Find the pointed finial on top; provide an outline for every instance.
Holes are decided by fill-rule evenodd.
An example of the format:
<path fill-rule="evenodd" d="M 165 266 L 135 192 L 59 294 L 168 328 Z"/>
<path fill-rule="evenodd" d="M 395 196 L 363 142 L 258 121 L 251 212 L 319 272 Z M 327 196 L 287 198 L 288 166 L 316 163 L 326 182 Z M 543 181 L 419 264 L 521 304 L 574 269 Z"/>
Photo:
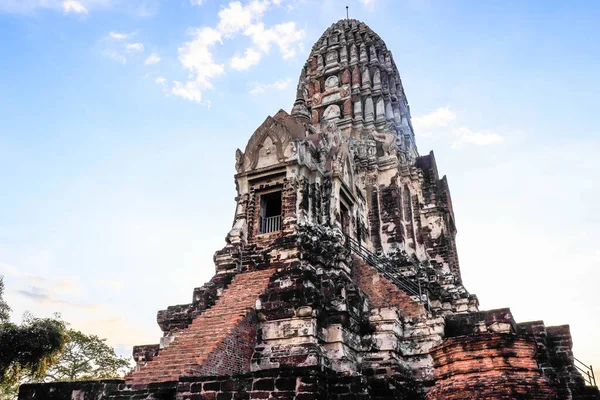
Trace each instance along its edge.
<path fill-rule="evenodd" d="M 348 9 L 349 11 L 349 6 L 346 6 L 347 19 L 349 19 L 349 12 Z"/>

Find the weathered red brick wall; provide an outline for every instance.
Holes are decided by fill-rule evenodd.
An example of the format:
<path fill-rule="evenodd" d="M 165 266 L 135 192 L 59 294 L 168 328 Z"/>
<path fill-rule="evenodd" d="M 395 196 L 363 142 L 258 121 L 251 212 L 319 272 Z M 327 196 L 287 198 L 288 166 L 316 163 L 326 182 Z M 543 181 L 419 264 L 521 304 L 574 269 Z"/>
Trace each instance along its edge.
<path fill-rule="evenodd" d="M 406 293 L 390 282 L 375 269 L 367 264 L 359 258 L 353 256 L 354 278 L 359 288 L 365 292 L 369 298 L 373 308 L 396 307 L 401 311 L 402 315 L 409 317 L 426 314 L 426 310 L 422 304 L 414 300 Z"/>
<path fill-rule="evenodd" d="M 198 374 L 203 376 L 218 375 L 228 375 L 249 372 L 251 367 L 251 361 L 256 341 L 257 326 L 254 313 L 250 313 L 236 327 L 233 331 L 229 332 L 227 337 L 219 343 L 213 351 L 209 354 L 199 370 Z"/>
<path fill-rule="evenodd" d="M 427 395 L 428 399 L 442 399 L 446 400 L 465 399 L 558 399 L 556 391 L 542 375 L 535 360 L 536 342 L 530 337 L 511 334 L 485 333 L 457 337 L 446 340 L 441 344 L 433 348 L 431 354 L 434 361 L 434 369 L 435 385 Z"/>

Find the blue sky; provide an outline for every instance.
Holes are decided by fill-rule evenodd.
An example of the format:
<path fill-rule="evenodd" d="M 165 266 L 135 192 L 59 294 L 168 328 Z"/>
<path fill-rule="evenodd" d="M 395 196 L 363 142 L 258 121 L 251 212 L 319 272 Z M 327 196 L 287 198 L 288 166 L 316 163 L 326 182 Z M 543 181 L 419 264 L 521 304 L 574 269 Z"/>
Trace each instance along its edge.
<path fill-rule="evenodd" d="M 482 310 L 509 306 L 519 321 L 543 319 L 548 325 L 570 323 L 578 358 L 600 366 L 600 308 L 596 289 L 600 280 L 598 156 L 600 149 L 597 126 L 600 60 L 597 22 L 600 18 L 600 2 L 371 0 L 363 1 L 266 0 L 233 2 L 210 0 L 0 0 L 0 266 L 15 319 L 28 309 L 40 317 L 58 311 L 77 328 L 101 335 L 126 354 L 134 343 L 157 343 L 160 332 L 155 322 L 156 310 L 191 300 L 192 290 L 213 276 L 212 253 L 222 247 L 234 215 L 234 154 L 267 116 L 292 106 L 298 74 L 312 45 L 330 24 L 345 16 L 346 3 L 352 16 L 363 20 L 383 38 L 394 54 L 410 104 L 421 154 L 434 150 L 441 173 L 448 175 L 457 220 L 459 254 L 465 285 L 480 298 Z"/>

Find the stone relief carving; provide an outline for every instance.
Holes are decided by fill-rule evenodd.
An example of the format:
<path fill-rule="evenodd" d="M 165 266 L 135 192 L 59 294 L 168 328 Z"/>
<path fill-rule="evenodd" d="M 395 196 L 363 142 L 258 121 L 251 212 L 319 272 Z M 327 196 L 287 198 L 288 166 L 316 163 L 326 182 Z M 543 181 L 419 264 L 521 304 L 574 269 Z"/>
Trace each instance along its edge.
<path fill-rule="evenodd" d="M 333 88 L 337 88 L 339 85 L 339 78 L 335 75 L 331 75 L 333 76 L 328 77 L 325 82 L 325 87 L 326 89 Z"/>
<path fill-rule="evenodd" d="M 339 106 L 335 105 L 331 105 L 326 108 L 326 109 L 324 113 L 324 119 L 329 120 L 336 119 L 340 118 L 340 110 Z"/>

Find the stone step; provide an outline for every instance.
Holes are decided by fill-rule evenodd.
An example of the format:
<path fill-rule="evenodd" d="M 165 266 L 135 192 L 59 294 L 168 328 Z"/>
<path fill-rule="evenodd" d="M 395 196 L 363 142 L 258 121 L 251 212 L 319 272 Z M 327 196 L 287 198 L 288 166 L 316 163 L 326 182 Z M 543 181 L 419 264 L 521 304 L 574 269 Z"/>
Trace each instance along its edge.
<path fill-rule="evenodd" d="M 180 332 L 169 346 L 160 350 L 157 356 L 138 371 L 132 373 L 125 378 L 128 384 L 143 384 L 175 380 L 183 374 L 188 374 L 199 369 L 212 352 L 224 350 L 222 343 L 253 309 L 257 298 L 266 290 L 274 269 L 243 273 L 235 276 L 227 288 L 212 307 L 196 318 L 192 322 L 188 327 Z"/>

